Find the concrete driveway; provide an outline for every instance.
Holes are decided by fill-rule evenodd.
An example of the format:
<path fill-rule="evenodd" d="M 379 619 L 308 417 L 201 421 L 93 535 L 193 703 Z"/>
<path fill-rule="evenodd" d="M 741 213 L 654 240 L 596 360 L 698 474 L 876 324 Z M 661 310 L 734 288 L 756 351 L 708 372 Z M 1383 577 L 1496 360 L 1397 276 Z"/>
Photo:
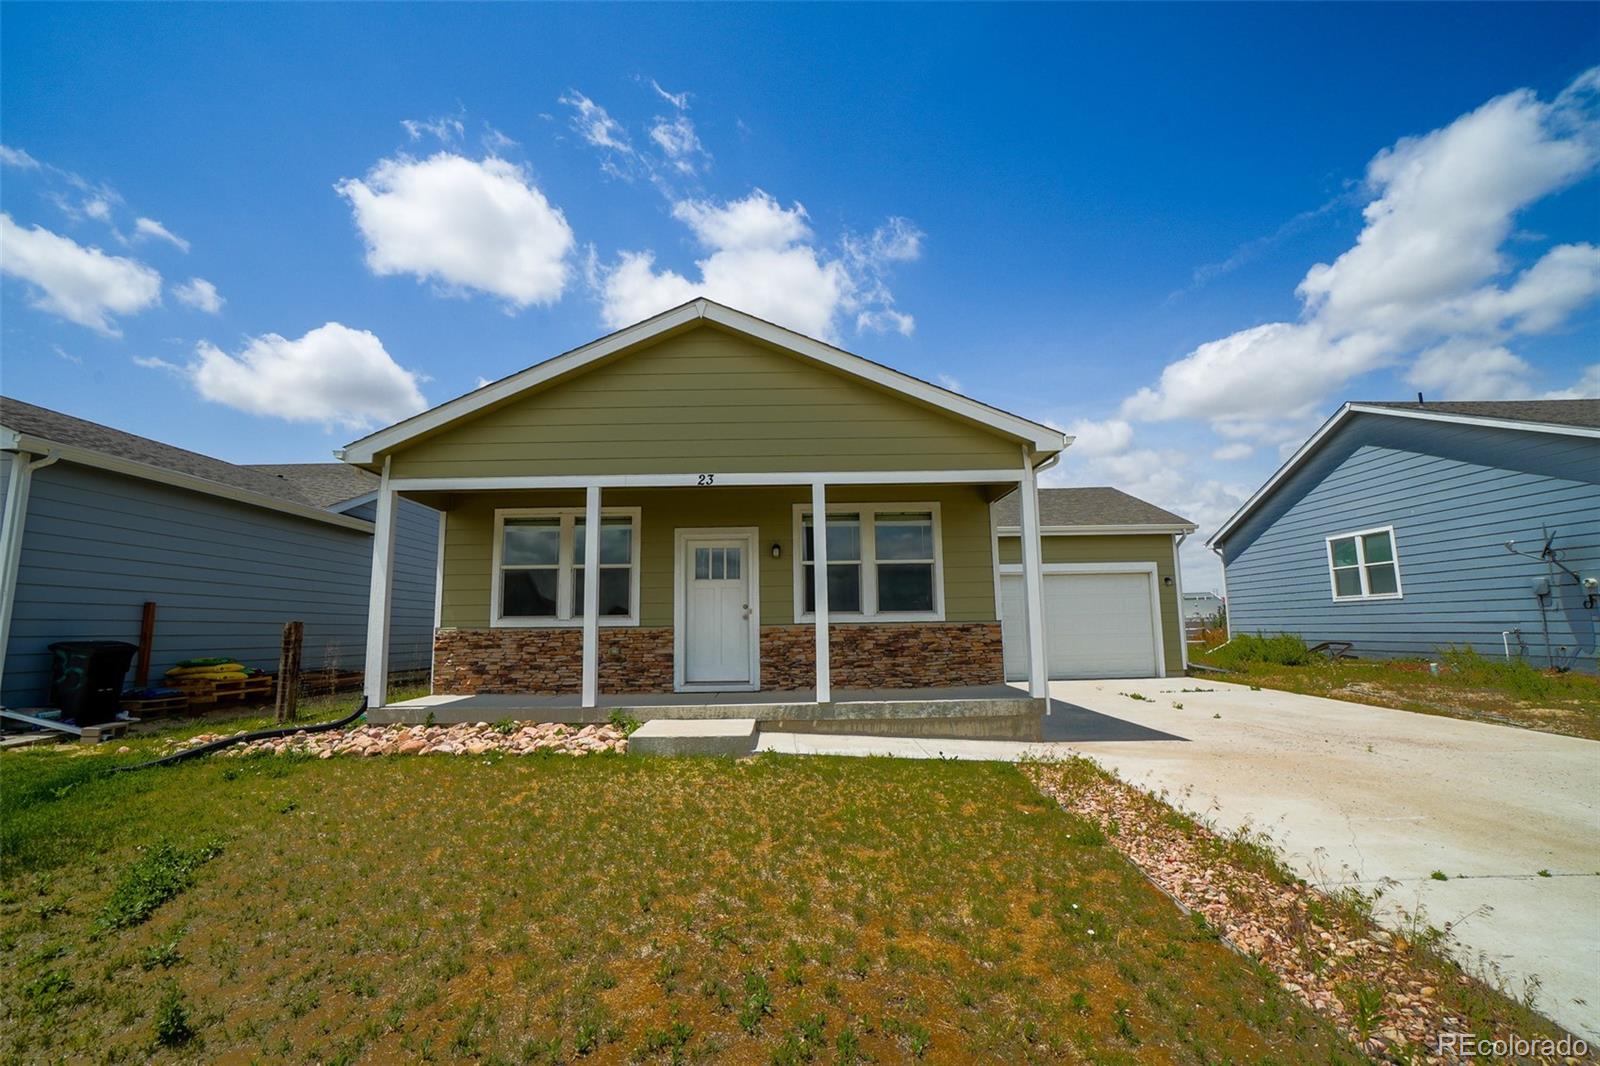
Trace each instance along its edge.
<path fill-rule="evenodd" d="M 1387 881 L 1383 906 L 1423 912 L 1431 924 L 1453 923 L 1458 957 L 1479 971 L 1499 972 L 1515 995 L 1535 982 L 1537 1006 L 1580 1036 L 1600 1038 L 1600 743 L 1193 678 L 1055 682 L 1046 744 L 765 735 L 761 746 L 783 751 L 871 751 L 932 757 L 1015 758 L 1026 749 L 1071 750 L 1090 756 L 1132 783 L 1158 792 L 1230 830 L 1246 826 L 1269 833 L 1303 877 L 1327 887 L 1356 883 L 1369 890 Z"/>

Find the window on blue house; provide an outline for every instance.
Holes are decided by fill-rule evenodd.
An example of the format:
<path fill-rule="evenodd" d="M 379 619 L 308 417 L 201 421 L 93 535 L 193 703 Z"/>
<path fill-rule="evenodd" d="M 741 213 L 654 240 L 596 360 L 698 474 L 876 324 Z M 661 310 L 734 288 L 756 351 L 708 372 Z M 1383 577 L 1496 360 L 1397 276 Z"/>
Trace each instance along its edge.
<path fill-rule="evenodd" d="M 1349 600 L 1399 598 L 1401 594 L 1398 556 L 1392 527 L 1357 532 L 1328 538 L 1327 545 L 1333 598 L 1338 601 Z"/>

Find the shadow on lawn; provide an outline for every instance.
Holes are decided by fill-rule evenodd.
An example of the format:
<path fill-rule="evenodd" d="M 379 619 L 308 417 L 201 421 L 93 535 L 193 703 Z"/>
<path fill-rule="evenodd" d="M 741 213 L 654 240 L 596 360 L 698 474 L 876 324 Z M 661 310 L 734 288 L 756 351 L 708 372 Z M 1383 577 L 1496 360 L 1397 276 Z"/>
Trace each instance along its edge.
<path fill-rule="evenodd" d="M 1173 741 L 1188 742 L 1186 738 L 1154 729 L 1059 700 L 1050 699 L 1050 712 L 1043 720 L 1043 740 L 1047 742 L 1139 741 Z"/>

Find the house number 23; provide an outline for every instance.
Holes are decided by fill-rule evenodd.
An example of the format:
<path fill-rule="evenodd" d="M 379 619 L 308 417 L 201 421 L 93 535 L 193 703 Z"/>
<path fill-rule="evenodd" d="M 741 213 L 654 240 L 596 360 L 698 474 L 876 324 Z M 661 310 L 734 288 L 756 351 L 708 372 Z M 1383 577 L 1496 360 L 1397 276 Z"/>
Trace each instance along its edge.
<path fill-rule="evenodd" d="M 710 486 L 714 484 L 715 475 L 711 473 L 702 473 L 697 475 L 697 484 L 700 486 Z"/>

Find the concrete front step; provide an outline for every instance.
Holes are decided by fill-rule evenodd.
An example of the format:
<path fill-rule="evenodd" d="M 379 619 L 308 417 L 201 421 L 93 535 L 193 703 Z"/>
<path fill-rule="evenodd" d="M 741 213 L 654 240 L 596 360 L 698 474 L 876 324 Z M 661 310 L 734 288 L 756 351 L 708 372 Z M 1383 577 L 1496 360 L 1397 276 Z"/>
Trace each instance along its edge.
<path fill-rule="evenodd" d="M 750 754 L 755 750 L 759 726 L 754 718 L 688 719 L 662 719 L 647 721 L 628 737 L 629 754 L 652 755 L 728 755 L 737 757 Z"/>

